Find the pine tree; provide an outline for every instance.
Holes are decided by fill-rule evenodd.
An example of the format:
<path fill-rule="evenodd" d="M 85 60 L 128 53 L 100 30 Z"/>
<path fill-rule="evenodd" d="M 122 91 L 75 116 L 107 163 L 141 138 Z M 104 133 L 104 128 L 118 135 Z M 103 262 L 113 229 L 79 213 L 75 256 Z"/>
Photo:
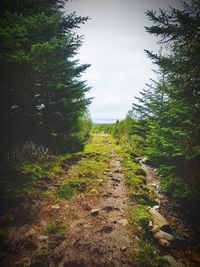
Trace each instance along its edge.
<path fill-rule="evenodd" d="M 76 140 L 81 126 L 80 121 L 87 109 L 90 99 L 86 99 L 85 94 L 89 89 L 85 82 L 81 80 L 81 73 L 85 71 L 89 65 L 85 64 L 81 65 L 74 57 L 82 43 L 82 38 L 76 35 L 74 30 L 87 21 L 88 17 L 80 17 L 73 14 L 64 14 L 62 10 L 66 1 L 54 0 L 49 1 L 45 0 L 30 1 L 22 0 L 18 1 L 4 0 L 1 1 L 0 34 L 1 42 L 0 47 L 1 51 L 0 60 L 1 75 L 0 86 L 0 122 L 3 129 L 0 134 L 1 146 L 9 146 L 16 143 L 27 140 L 31 140 L 49 147 L 53 150 L 59 152 L 63 152 L 77 149 L 76 146 L 80 148 L 82 140 Z"/>
<path fill-rule="evenodd" d="M 187 199 L 195 203 L 200 197 L 199 193 L 200 185 L 199 169 L 200 163 L 200 91 L 200 65 L 199 61 L 200 55 L 200 1 L 193 0 L 188 4 L 183 2 L 183 9 L 179 10 L 172 8 L 167 11 L 161 10 L 157 13 L 153 11 L 147 11 L 147 16 L 154 26 L 146 27 L 146 31 L 159 37 L 161 48 L 166 47 L 160 50 L 165 52 L 156 54 L 146 50 L 147 55 L 157 64 L 164 79 L 157 82 L 152 91 L 146 90 L 142 92 L 142 96 L 139 100 L 139 104 L 133 106 L 135 110 L 143 116 L 149 117 L 150 129 L 148 135 L 148 149 L 146 151 L 153 163 L 159 167 L 162 180 L 163 188 L 174 197 Z"/>

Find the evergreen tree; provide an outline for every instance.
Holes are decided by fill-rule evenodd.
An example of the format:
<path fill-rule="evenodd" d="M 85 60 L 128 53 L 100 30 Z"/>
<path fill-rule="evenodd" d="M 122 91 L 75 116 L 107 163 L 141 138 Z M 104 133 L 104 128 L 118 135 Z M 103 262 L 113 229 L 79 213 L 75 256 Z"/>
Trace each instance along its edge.
<path fill-rule="evenodd" d="M 74 57 L 77 53 L 82 41 L 81 37 L 75 35 L 74 30 L 87 21 L 88 17 L 80 17 L 73 14 L 65 14 L 62 10 L 66 1 L 56 0 L 35 0 L 22 0 L 18 1 L 6 0 L 1 1 L 0 25 L 1 29 L 0 34 L 1 41 L 0 48 L 1 52 L 0 59 L 1 76 L 0 81 L 0 122 L 3 129 L 0 134 L 1 146 L 9 146 L 16 143 L 27 140 L 31 140 L 49 147 L 53 150 L 59 152 L 63 152 L 71 150 L 76 150 L 75 144 L 80 143 L 77 139 L 77 133 L 80 129 L 81 124 L 80 120 L 84 115 L 90 100 L 85 98 L 85 94 L 89 89 L 81 78 L 81 73 L 86 70 L 89 65 L 85 64 L 81 65 Z"/>
<path fill-rule="evenodd" d="M 163 188 L 174 197 L 187 199 L 195 203 L 200 197 L 199 193 L 200 185 L 199 169 L 200 163 L 200 91 L 200 60 L 200 1 L 192 0 L 188 4 L 183 2 L 183 9 L 179 10 L 172 8 L 168 11 L 161 10 L 157 13 L 153 11 L 147 11 L 147 15 L 154 25 L 146 28 L 147 32 L 155 35 L 160 38 L 160 45 L 167 47 L 167 52 L 156 54 L 146 50 L 147 55 L 159 66 L 161 74 L 164 78 L 159 81 L 153 89 L 151 93 L 147 90 L 143 91 L 141 100 L 139 105 L 134 105 L 134 109 L 142 115 L 150 118 L 150 130 L 148 136 L 148 147 L 147 152 L 152 162 L 159 167 L 162 180 Z"/>

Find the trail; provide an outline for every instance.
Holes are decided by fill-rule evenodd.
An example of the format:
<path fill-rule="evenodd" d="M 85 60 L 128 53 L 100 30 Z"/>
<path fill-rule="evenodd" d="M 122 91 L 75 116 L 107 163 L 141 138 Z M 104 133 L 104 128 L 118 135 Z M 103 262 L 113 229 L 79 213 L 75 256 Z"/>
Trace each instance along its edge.
<path fill-rule="evenodd" d="M 83 198 L 79 199 L 80 206 L 77 204 L 75 208 L 79 206 L 78 213 L 81 218 L 72 225 L 72 229 L 69 239 L 71 240 L 67 247 L 67 251 L 63 258 L 63 262 L 64 266 L 72 266 L 72 264 L 91 267 L 94 266 L 131 266 L 130 253 L 131 245 L 130 232 L 128 228 L 128 222 L 126 218 L 125 207 L 126 209 L 127 200 L 126 191 L 120 163 L 120 159 L 113 151 L 112 155 L 111 166 L 106 172 L 106 180 L 102 187 L 102 192 L 98 199 L 89 200 Z"/>
<path fill-rule="evenodd" d="M 109 267 L 125 267 L 132 266 L 132 258 L 131 254 L 133 247 L 131 236 L 131 227 L 129 227 L 126 211 L 128 200 L 124 178 L 122 173 L 121 160 L 119 156 L 112 150 L 112 144 L 108 144 L 110 148 L 111 159 L 109 163 L 109 168 L 104 171 L 104 177 L 98 181 L 98 189 L 99 193 L 94 196 L 87 195 L 83 192 L 78 194 L 73 198 L 69 200 L 63 199 L 56 205 L 54 199 L 30 200 L 20 206 L 17 211 L 19 214 L 18 222 L 13 226 L 9 228 L 9 239 L 12 246 L 9 256 L 4 262 L 2 266 L 11 267 L 15 266 L 32 267 L 71 267 L 75 266 L 86 267 L 104 266 Z M 60 237 L 45 234 L 44 229 L 49 222 L 54 222 L 58 220 L 62 221 L 67 227 L 65 236 Z M 46 186 L 49 190 L 58 186 L 58 182 L 50 181 Z"/>

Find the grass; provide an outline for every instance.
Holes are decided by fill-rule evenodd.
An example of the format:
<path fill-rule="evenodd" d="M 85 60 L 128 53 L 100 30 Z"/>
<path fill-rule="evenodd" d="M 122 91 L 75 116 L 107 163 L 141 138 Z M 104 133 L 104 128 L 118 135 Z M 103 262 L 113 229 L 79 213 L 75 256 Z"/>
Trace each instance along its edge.
<path fill-rule="evenodd" d="M 127 209 L 127 212 L 130 224 L 132 226 L 133 234 L 141 239 L 137 243 L 135 240 L 135 245 L 137 249 L 133 252 L 133 263 L 135 267 L 163 267 L 168 266 L 166 262 L 160 257 L 154 249 L 154 245 L 147 241 L 148 231 L 148 224 L 151 219 L 151 217 L 147 209 L 148 205 L 150 205 L 155 202 L 154 199 L 154 194 L 152 190 L 146 183 L 146 172 L 138 163 L 134 162 L 132 155 L 137 153 L 131 150 L 131 156 L 127 151 L 127 149 L 119 145 L 114 145 L 115 152 L 120 155 L 122 159 L 122 163 L 123 171 L 125 178 L 129 196 L 131 201 Z"/>
<path fill-rule="evenodd" d="M 63 237 L 65 234 L 66 227 L 64 223 L 60 221 L 57 221 L 49 223 L 46 227 L 45 232 L 47 234 L 53 235 L 59 237 Z"/>
<path fill-rule="evenodd" d="M 140 247 L 136 254 L 134 255 L 133 262 L 135 267 L 165 267 L 169 266 L 166 261 L 159 256 L 158 256 L 154 250 L 153 245 L 148 242 L 141 242 L 140 245 Z"/>
<path fill-rule="evenodd" d="M 142 227 L 147 227 L 148 224 L 151 218 L 151 217 L 147 209 L 147 206 L 140 204 L 132 206 L 131 205 L 128 209 L 128 212 L 131 225 L 135 227 L 141 226 Z"/>
<path fill-rule="evenodd" d="M 82 192 L 84 191 L 92 196 L 98 194 L 97 185 L 98 187 L 98 179 L 103 179 L 105 169 L 109 167 L 110 153 L 110 148 L 109 144 L 113 142 L 113 139 L 110 137 L 101 136 L 97 135 L 92 135 L 90 143 L 87 144 L 82 154 L 82 159 L 70 169 L 67 175 L 63 181 L 61 185 L 57 190 L 56 193 L 58 197 L 62 197 L 68 199 L 72 197 L 78 192 Z"/>

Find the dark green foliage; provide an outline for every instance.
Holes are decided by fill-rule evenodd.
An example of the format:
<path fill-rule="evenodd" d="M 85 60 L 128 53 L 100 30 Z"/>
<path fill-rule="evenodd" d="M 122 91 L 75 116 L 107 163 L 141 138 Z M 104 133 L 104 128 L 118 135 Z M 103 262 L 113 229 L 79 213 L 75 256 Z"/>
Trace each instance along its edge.
<path fill-rule="evenodd" d="M 200 145 L 200 75 L 200 29 L 200 2 L 192 0 L 188 4 L 183 3 L 183 10 L 177 10 L 172 8 L 168 11 L 161 10 L 157 13 L 153 11 L 147 11 L 148 17 L 154 25 L 146 28 L 146 31 L 159 37 L 161 49 L 163 45 L 170 50 L 165 53 L 154 54 L 153 52 L 146 51 L 149 57 L 160 67 L 161 79 L 148 86 L 141 93 L 141 98 L 137 99 L 138 103 L 133 105 L 133 113 L 142 121 L 146 118 L 148 125 L 146 153 L 153 164 L 159 168 L 161 179 L 161 183 L 165 191 L 175 198 L 182 199 L 195 203 L 200 197 L 199 193 L 200 185 L 200 155 L 199 151 Z"/>
<path fill-rule="evenodd" d="M 0 69 L 1 73 L 0 84 L 0 122 L 2 129 L 0 135 L 1 145 L 0 143 L 1 150 L 20 142 L 30 140 L 48 147 L 55 152 L 63 152 L 80 149 L 85 138 L 79 138 L 78 133 L 82 125 L 82 119 L 90 100 L 85 98 L 85 94 L 89 89 L 80 78 L 81 74 L 89 65 L 81 65 L 74 57 L 82 42 L 81 37 L 75 35 L 74 30 L 89 19 L 85 17 L 79 17 L 74 14 L 65 15 L 60 8 L 64 6 L 65 1 L 56 0 L 46 1 L 34 0 L 24 1 L 15 1 L 1 0 L 0 35 L 1 41 L 0 48 L 1 52 L 0 59 Z"/>

